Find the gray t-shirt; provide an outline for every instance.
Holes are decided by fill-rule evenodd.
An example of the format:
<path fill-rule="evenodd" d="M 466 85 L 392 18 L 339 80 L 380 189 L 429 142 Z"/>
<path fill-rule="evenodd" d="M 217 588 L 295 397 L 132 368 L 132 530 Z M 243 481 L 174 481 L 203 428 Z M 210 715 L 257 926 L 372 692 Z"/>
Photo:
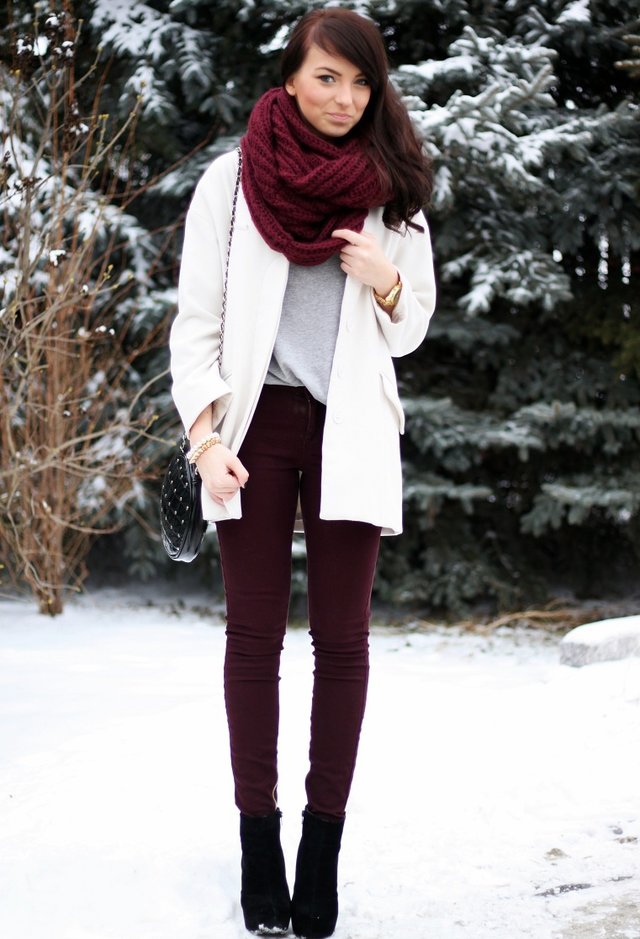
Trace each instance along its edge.
<path fill-rule="evenodd" d="M 340 313 L 346 277 L 340 266 L 339 254 L 335 254 L 322 264 L 311 266 L 290 265 L 279 328 L 265 383 L 292 386 L 304 386 L 315 399 L 326 405 L 330 377 L 339 325 Z"/>

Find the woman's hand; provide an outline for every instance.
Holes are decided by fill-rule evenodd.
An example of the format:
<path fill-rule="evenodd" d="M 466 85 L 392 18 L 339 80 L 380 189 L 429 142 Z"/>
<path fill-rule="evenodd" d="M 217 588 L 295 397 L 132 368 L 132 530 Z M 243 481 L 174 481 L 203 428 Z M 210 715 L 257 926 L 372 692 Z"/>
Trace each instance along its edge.
<path fill-rule="evenodd" d="M 197 468 L 205 488 L 215 503 L 222 506 L 235 495 L 239 488 L 244 487 L 248 479 L 249 474 L 241 462 L 228 448 L 221 444 L 216 444 L 205 451 L 196 461 Z"/>
<path fill-rule="evenodd" d="M 398 271 L 386 256 L 374 236 L 364 231 L 360 233 L 345 229 L 337 229 L 332 232 L 332 237 L 345 240 L 347 243 L 340 253 L 341 269 L 366 285 L 371 287 L 381 296 L 386 296 L 397 283 L 399 278 Z"/>

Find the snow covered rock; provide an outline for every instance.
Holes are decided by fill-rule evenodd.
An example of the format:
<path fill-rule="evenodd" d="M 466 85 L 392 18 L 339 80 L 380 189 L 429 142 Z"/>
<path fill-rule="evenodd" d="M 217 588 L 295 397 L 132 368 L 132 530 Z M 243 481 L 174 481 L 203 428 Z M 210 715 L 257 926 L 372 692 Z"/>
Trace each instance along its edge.
<path fill-rule="evenodd" d="M 622 659 L 640 654 L 640 614 L 589 623 L 579 626 L 562 638 L 560 645 L 560 660 L 562 664 L 578 667 L 592 663 Z"/>

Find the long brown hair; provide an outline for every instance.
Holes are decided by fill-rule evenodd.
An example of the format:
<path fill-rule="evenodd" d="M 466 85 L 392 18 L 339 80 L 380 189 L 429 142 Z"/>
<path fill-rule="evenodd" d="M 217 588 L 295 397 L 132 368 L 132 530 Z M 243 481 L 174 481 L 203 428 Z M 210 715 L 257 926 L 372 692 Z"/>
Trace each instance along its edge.
<path fill-rule="evenodd" d="M 371 96 L 366 109 L 354 132 L 362 136 L 373 163 L 391 194 L 383 213 L 384 223 L 390 228 L 398 228 L 403 222 L 409 225 L 414 214 L 428 205 L 432 189 L 431 165 L 412 126 L 407 110 L 389 80 L 387 54 L 380 32 L 372 21 L 350 10 L 331 7 L 309 11 L 296 24 L 281 57 L 281 74 L 283 84 L 300 68 L 311 45 L 315 44 L 328 53 L 342 57 L 358 67 L 370 84 Z"/>

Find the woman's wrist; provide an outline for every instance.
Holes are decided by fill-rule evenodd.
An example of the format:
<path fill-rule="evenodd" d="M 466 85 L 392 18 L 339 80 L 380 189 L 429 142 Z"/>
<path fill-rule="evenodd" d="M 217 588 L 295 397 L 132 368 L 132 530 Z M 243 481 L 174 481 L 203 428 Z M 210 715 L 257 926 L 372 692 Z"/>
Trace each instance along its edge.
<path fill-rule="evenodd" d="M 396 286 L 400 279 L 399 271 L 394 267 L 390 267 L 390 269 L 379 278 L 372 286 L 374 293 L 378 296 L 385 297 Z"/>
<path fill-rule="evenodd" d="M 220 435 L 216 432 L 212 432 L 196 442 L 187 453 L 186 457 L 189 463 L 195 464 L 200 457 L 208 450 L 212 447 L 221 443 Z"/>
<path fill-rule="evenodd" d="M 212 420 L 212 407 L 210 403 L 198 416 L 193 425 L 190 427 L 188 435 L 191 447 L 213 431 Z"/>
<path fill-rule="evenodd" d="M 373 292 L 374 298 L 378 306 L 388 314 L 391 315 L 395 309 L 399 300 L 402 289 L 402 282 L 397 272 L 397 279 L 395 283 L 386 294 L 381 295 L 374 287 Z"/>

